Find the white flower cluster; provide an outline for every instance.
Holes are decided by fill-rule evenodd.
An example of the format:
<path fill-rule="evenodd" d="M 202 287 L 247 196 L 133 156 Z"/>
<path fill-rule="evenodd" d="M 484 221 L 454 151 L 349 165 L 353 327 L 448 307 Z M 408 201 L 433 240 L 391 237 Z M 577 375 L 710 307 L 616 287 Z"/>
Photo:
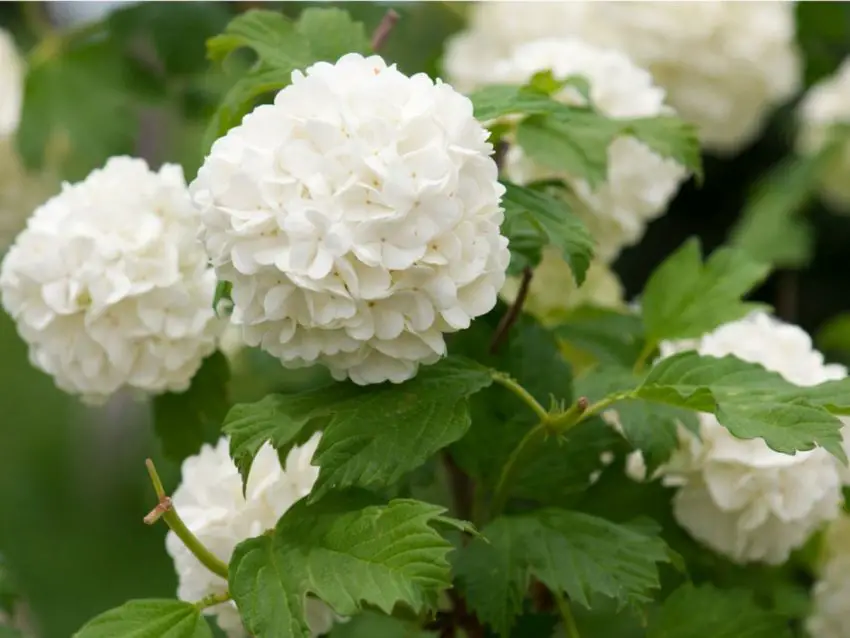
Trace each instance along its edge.
<path fill-rule="evenodd" d="M 11 35 L 6 31 L 0 28 L 0 138 L 13 134 L 19 125 L 23 94 L 23 85 L 24 65 Z"/>
<path fill-rule="evenodd" d="M 812 638 L 845 638 L 850 635 L 850 518 L 845 514 L 830 525 L 823 539 L 822 563 L 817 580 L 812 590 L 812 611 L 805 625 L 808 635 Z"/>
<path fill-rule="evenodd" d="M 842 124 L 850 125 L 850 57 L 842 63 L 835 74 L 820 81 L 808 91 L 799 107 L 800 130 L 797 142 L 798 149 L 805 154 L 814 154 L 821 150 L 829 140 L 833 125 Z M 820 176 L 821 194 L 828 203 L 837 210 L 846 213 L 850 212 L 850 143 L 845 143 L 835 156 L 825 167 Z"/>
<path fill-rule="evenodd" d="M 16 321 L 19 333 L 29 345 L 31 364 L 52 375 L 60 389 L 81 395 L 86 401 L 99 402 L 123 386 L 151 393 L 185 390 L 204 358 L 214 350 L 219 325 L 210 306 L 216 283 L 198 239 L 198 213 L 193 209 L 180 166 L 168 165 L 153 173 L 143 160 L 115 156 L 81 183 L 63 186 L 63 191 L 38 208 L 4 259 L 0 273 L 0 290 L 4 307 Z"/>
<path fill-rule="evenodd" d="M 542 38 L 575 36 L 588 43 L 622 51 L 637 64 L 651 72 L 656 82 L 667 91 L 668 101 L 684 119 L 698 126 L 704 146 L 717 152 L 733 152 L 750 142 L 760 131 L 769 112 L 796 92 L 800 83 L 800 58 L 795 42 L 794 2 L 665 2 L 659 1 L 607 2 L 591 1 L 587 2 L 525 2 L 519 14 L 515 4 L 502 2 L 481 2 L 472 8 L 470 29 L 456 37 L 448 46 L 444 65 L 451 81 L 464 88 L 480 83 L 495 62 L 519 45 Z"/>
<path fill-rule="evenodd" d="M 620 137 L 609 146 L 607 179 L 604 184 L 594 188 L 584 180 L 540 166 L 528 158 L 519 146 L 511 145 L 505 159 L 504 172 L 509 179 L 520 183 L 553 178 L 562 179 L 570 185 L 582 204 L 577 209 L 597 242 L 596 254 L 599 259 L 609 262 L 616 258 L 622 248 L 636 243 L 642 236 L 648 222 L 662 214 L 687 174 L 684 168 L 672 160 L 663 158 L 632 137 Z M 655 86 L 649 73 L 635 66 L 623 55 L 615 51 L 596 48 L 575 40 L 541 40 L 516 48 L 511 56 L 494 64 L 491 76 L 493 83 L 525 84 L 538 71 L 551 70 L 555 78 L 562 80 L 575 75 L 583 76 L 590 83 L 590 98 L 597 110 L 613 119 L 649 117 L 672 112 L 664 103 L 664 90 Z M 574 104 L 584 104 L 585 100 L 573 88 L 567 87 L 554 96 L 557 100 Z"/>
<path fill-rule="evenodd" d="M 486 130 L 473 118 L 471 102 L 450 87 L 420 74 L 407 77 L 378 57 L 346 54 L 336 64 L 320 63 L 292 75 L 292 84 L 277 94 L 273 105 L 262 105 L 215 143 L 190 190 L 202 214 L 203 240 L 220 279 L 232 282 L 233 322 L 242 326 L 245 343 L 263 348 L 291 368 L 322 362 L 338 380 L 348 377 L 356 383 L 401 382 L 414 376 L 420 364 L 433 363 L 446 353 L 443 333 L 463 329 L 494 306 L 508 263 L 507 239 L 500 234 L 502 192 Z"/>
<path fill-rule="evenodd" d="M 693 537 L 737 562 L 763 562 L 777 565 L 787 559 L 791 551 L 803 545 L 812 533 L 839 515 L 842 505 L 842 466 L 833 456 L 821 448 L 789 455 L 771 450 L 762 439 L 741 440 L 733 436 L 710 414 L 700 414 L 700 438 L 680 428 L 681 447 L 660 471 L 664 483 L 679 488 L 674 498 L 674 513 L 677 520 Z M 695 342 L 662 343 L 662 356 L 693 348 L 704 355 L 720 357 L 730 354 L 743 360 L 759 364 L 799 386 L 810 386 L 847 376 L 844 366 L 824 363 L 823 356 L 813 348 L 810 337 L 798 327 L 783 323 L 763 313 L 755 313 L 747 318 L 724 325 Z"/>
<path fill-rule="evenodd" d="M 228 563 L 237 544 L 273 528 L 279 519 L 296 501 L 309 494 L 318 476 L 319 468 L 310 464 L 320 439 L 318 432 L 305 444 L 290 451 L 282 468 L 276 451 L 267 443 L 260 449 L 253 462 L 244 497 L 241 478 L 229 455 L 229 440 L 223 437 L 215 447 L 204 445 L 198 455 L 185 459 L 182 468 L 182 482 L 172 495 L 172 503 L 186 525 L 207 549 L 223 562 Z M 195 602 L 210 594 L 221 594 L 227 591 L 227 582 L 203 566 L 172 531 L 166 536 L 166 549 L 173 559 L 179 579 L 178 597 L 183 600 Z M 216 616 L 217 623 L 227 634 L 228 638 L 248 638 L 235 604 L 229 601 L 209 608 L 204 613 Z M 324 603 L 311 598 L 304 601 L 308 624 L 316 635 L 329 631 L 336 617 Z"/>

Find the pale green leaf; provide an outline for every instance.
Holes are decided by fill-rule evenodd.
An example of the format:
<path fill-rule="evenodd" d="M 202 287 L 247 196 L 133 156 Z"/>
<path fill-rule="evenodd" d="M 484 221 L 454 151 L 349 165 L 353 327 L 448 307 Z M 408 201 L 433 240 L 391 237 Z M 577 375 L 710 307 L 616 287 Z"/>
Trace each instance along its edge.
<path fill-rule="evenodd" d="M 695 586 L 691 584 L 685 584 L 670 595 L 650 622 L 646 638 L 791 638 L 792 634 L 787 619 L 780 614 L 760 608 L 753 599 L 752 593 L 746 590 L 721 590 L 709 585 Z"/>
<path fill-rule="evenodd" d="M 724 323 L 742 318 L 754 310 L 764 308 L 762 304 L 742 302 L 741 298 L 765 279 L 769 271 L 769 266 L 755 262 L 742 251 L 730 248 L 721 248 L 713 252 L 706 262 L 702 263 L 698 239 L 692 239 L 686 242 L 654 271 L 646 285 L 640 302 L 648 339 L 655 342 L 665 339 L 678 339 L 698 337 Z"/>
<path fill-rule="evenodd" d="M 639 140 L 660 156 L 672 159 L 695 174 L 698 181 L 702 180 L 702 165 L 699 140 L 696 127 L 692 124 L 673 116 L 657 116 L 618 121 L 622 124 L 621 132 L 626 133 Z"/>
<path fill-rule="evenodd" d="M 499 636 L 507 636 L 519 611 L 531 577 L 535 577 L 551 590 L 564 593 L 576 604 L 587 606 L 591 596 L 598 594 L 617 600 L 621 605 L 642 603 L 650 600 L 651 591 L 659 586 L 658 563 L 668 561 L 666 546 L 657 534 L 659 530 L 642 520 L 639 525 L 620 525 L 582 513 L 556 509 L 544 509 L 526 515 L 498 518 L 482 531 L 483 539 L 476 539 L 460 550 L 453 561 L 455 572 L 468 603 L 480 619 L 490 625 Z"/>
<path fill-rule="evenodd" d="M 480 121 L 487 122 L 512 114 L 520 114 L 549 113 L 558 104 L 545 93 L 533 88 L 510 85 L 489 85 L 472 93 L 469 97 L 473 104 L 475 117 Z"/>
<path fill-rule="evenodd" d="M 73 638 L 212 638 L 212 632 L 196 605 L 182 601 L 149 599 L 130 601 L 121 606 L 106 612 L 94 618 L 73 635 Z"/>
<path fill-rule="evenodd" d="M 319 61 L 335 62 L 345 54 L 352 53 L 368 54 L 370 50 L 370 40 L 362 23 L 355 22 L 347 12 L 338 8 L 308 8 L 300 14 L 296 27 L 297 31 L 310 43 L 310 49 L 314 60 Z"/>
<path fill-rule="evenodd" d="M 518 254 L 523 258 L 517 264 L 534 266 L 539 262 L 542 248 L 549 244 L 557 247 L 570 268 L 578 285 L 582 284 L 593 255 L 593 240 L 585 225 L 570 208 L 565 200 L 541 191 L 503 181 L 506 188 L 502 201 L 505 211 L 504 233 L 509 239 L 512 252 L 512 267 Z"/>
<path fill-rule="evenodd" d="M 466 398 L 492 383 L 491 371 L 466 359 L 448 358 L 432 366 L 423 367 L 415 378 L 403 384 L 387 383 L 366 388 L 350 384 L 338 384 L 289 396 L 268 397 L 254 404 L 236 406 L 227 417 L 224 430 L 231 436 L 231 453 L 246 482 L 252 459 L 263 442 L 270 440 L 279 450 L 307 427 L 320 422 L 323 435 L 313 461 L 322 468 L 310 498 L 318 498 L 330 488 L 354 487 L 375 488 L 389 485 L 420 465 L 432 454 L 462 437 L 467 431 L 470 421 Z"/>
<path fill-rule="evenodd" d="M 213 443 L 218 440 L 222 422 L 229 408 L 228 387 L 230 372 L 226 356 L 217 351 L 205 359 L 193 378 L 189 389 L 181 393 L 166 393 L 153 397 L 153 414 L 155 430 L 166 456 L 176 461 L 181 461 L 187 457 L 196 454 L 204 443 Z"/>
<path fill-rule="evenodd" d="M 294 69 L 307 65 L 311 61 L 308 39 L 303 35 L 296 32 L 294 23 L 280 12 L 268 10 L 252 9 L 232 18 L 223 33 L 207 41 L 207 51 L 209 58 L 215 61 L 221 61 L 238 49 L 249 48 L 255 52 L 258 58 L 256 67 L 262 66 Z"/>
<path fill-rule="evenodd" d="M 324 601 L 337 613 L 347 616 L 357 614 L 367 603 L 389 615 L 397 605 L 404 605 L 416 612 L 433 605 L 438 593 L 452 584 L 447 556 L 453 547 L 434 530 L 434 521 L 442 518 L 443 508 L 411 500 L 395 500 L 386 505 L 364 505 L 365 499 L 356 495 L 333 493 L 312 506 L 301 500 L 283 515 L 272 534 L 248 540 L 237 546 L 230 563 L 229 587 L 248 630 L 259 638 L 310 638 L 304 607 L 306 595 L 313 595 Z"/>

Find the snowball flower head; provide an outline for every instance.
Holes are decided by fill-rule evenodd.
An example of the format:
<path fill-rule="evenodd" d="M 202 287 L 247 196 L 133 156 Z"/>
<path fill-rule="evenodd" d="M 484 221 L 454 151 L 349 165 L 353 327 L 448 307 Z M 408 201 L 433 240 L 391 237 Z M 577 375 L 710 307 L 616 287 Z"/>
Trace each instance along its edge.
<path fill-rule="evenodd" d="M 10 135 L 16 131 L 20 120 L 21 108 L 23 96 L 23 85 L 24 65 L 11 35 L 0 27 L 0 138 Z"/>
<path fill-rule="evenodd" d="M 242 326 L 245 343 L 265 349 L 289 367 L 323 363 L 337 379 L 349 378 L 356 383 L 401 382 L 414 376 L 420 364 L 435 363 L 446 351 L 443 334 L 468 327 L 472 319 L 492 309 L 504 280 L 510 252 L 499 228 L 504 216 L 499 201 L 504 189 L 498 182 L 487 131 L 473 118 L 471 102 L 450 87 L 421 74 L 407 77 L 378 57 L 348 54 L 334 64 L 322 62 L 292 76 L 292 84 L 277 94 L 273 105 L 262 105 L 215 143 L 191 188 L 195 202 L 202 212 L 203 240 L 220 279 L 232 282 L 233 323 Z"/>
<path fill-rule="evenodd" d="M 513 3 L 478 3 L 472 11 L 469 30 L 456 37 L 448 46 L 445 65 L 451 82 L 458 78 L 461 86 L 471 84 L 474 77 L 488 74 L 493 61 L 519 44 L 542 38 L 576 36 L 591 44 L 620 50 L 642 67 L 650 71 L 656 82 L 666 90 L 669 102 L 683 118 L 698 126 L 704 146 L 719 153 L 734 152 L 750 142 L 760 131 L 769 112 L 794 94 L 800 85 L 801 61 L 795 42 L 795 3 L 791 2 L 628 2 L 524 3 L 519 21 Z"/>
<path fill-rule="evenodd" d="M 839 124 L 850 125 L 850 58 L 847 58 L 835 74 L 822 80 L 810 89 L 799 106 L 800 131 L 797 142 L 798 149 L 805 154 L 814 154 L 821 150 L 831 139 L 833 126 Z M 850 213 L 850 143 L 844 143 L 821 173 L 821 193 L 826 201 L 838 211 Z"/>
<path fill-rule="evenodd" d="M 682 429 L 680 448 L 661 471 L 664 483 L 680 487 L 674 498 L 674 514 L 678 522 L 694 537 L 720 553 L 740 563 L 755 561 L 776 564 L 784 562 L 793 550 L 803 545 L 812 533 L 839 514 L 842 503 L 840 462 L 822 448 L 790 455 L 771 450 L 762 439 L 741 440 L 731 435 L 712 415 L 700 414 L 700 439 Z M 802 329 L 779 321 L 763 313 L 756 313 L 744 319 L 724 325 L 696 342 L 662 344 L 662 354 L 666 356 L 681 350 L 695 349 L 704 355 L 719 357 L 731 354 L 745 361 L 760 364 L 798 386 L 810 386 L 847 376 L 844 366 L 824 363 L 823 356 L 812 347 L 811 339 Z"/>
<path fill-rule="evenodd" d="M 518 145 L 512 145 L 505 159 L 504 173 L 512 180 L 523 183 L 543 179 L 563 179 L 571 186 L 581 204 L 577 209 L 597 242 L 596 255 L 604 261 L 613 261 L 623 247 L 636 243 L 642 236 L 648 222 L 661 215 L 687 174 L 685 169 L 673 160 L 663 158 L 632 137 L 620 137 L 609 146 L 607 179 L 604 184 L 594 187 L 584 180 L 539 165 L 529 159 Z M 495 83 L 525 84 L 536 72 L 549 70 L 560 80 L 579 75 L 590 81 L 590 99 L 600 112 L 613 119 L 649 117 L 672 113 L 665 103 L 665 91 L 654 85 L 650 74 L 634 65 L 623 55 L 615 51 L 596 48 L 575 40 L 541 40 L 517 48 L 512 56 L 497 63 L 493 69 L 492 78 Z M 584 104 L 585 100 L 568 86 L 553 97 L 567 103 Z"/>
<path fill-rule="evenodd" d="M 185 459 L 182 468 L 182 482 L 172 496 L 173 505 L 189 529 L 217 558 L 228 564 L 236 544 L 274 527 L 279 519 L 296 501 L 309 494 L 318 476 L 319 468 L 310 464 L 320 439 L 316 433 L 306 444 L 291 449 L 282 468 L 276 451 L 267 443 L 261 447 L 252 465 L 244 497 L 241 478 L 229 455 L 229 440 L 224 436 L 215 447 L 204 445 L 198 455 Z M 173 559 L 179 580 L 178 597 L 183 600 L 195 602 L 208 595 L 226 593 L 228 582 L 203 566 L 172 531 L 166 536 L 166 549 Z M 235 604 L 226 602 L 207 609 L 204 613 L 216 616 L 216 621 L 229 638 L 248 638 Z M 305 601 L 308 624 L 316 635 L 330 631 L 335 618 L 329 608 L 320 601 L 310 598 Z"/>
<path fill-rule="evenodd" d="M 35 211 L 3 261 L 0 278 L 3 305 L 17 323 L 19 333 L 28 344 L 32 364 L 53 376 L 58 387 L 93 402 L 102 400 L 123 386 L 151 393 L 186 390 L 202 359 L 214 350 L 218 324 L 211 308 L 216 282 L 197 237 L 198 221 L 179 165 L 165 165 L 157 172 L 151 171 L 143 160 L 116 156 L 77 185 L 64 184 L 62 191 Z"/>

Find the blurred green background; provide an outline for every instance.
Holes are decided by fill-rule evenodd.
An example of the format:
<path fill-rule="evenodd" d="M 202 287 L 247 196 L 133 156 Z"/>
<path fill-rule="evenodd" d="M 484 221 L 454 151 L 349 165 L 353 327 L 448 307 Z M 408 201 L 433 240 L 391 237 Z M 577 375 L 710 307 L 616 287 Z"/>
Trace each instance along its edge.
<path fill-rule="evenodd" d="M 175 483 L 180 469 L 162 458 L 151 430 L 148 407 L 122 395 L 99 409 L 87 408 L 56 390 L 49 378 L 29 366 L 26 350 L 8 317 L 0 313 L 0 384 L 3 426 L 0 447 L 0 552 L 17 580 L 32 621 L 42 638 L 68 638 L 88 617 L 131 598 L 174 595 L 176 580 L 164 546 L 164 526 L 145 527 L 141 519 L 155 502 L 144 468 L 144 458 L 153 456 L 169 490 Z M 200 161 L 200 137 L 215 102 L 230 80 L 216 72 L 208 73 L 203 53 L 203 40 L 221 30 L 230 16 L 258 3 L 165 3 L 123 8 L 111 18 L 116 41 L 107 43 L 128 60 L 147 63 L 129 84 L 119 86 L 130 106 L 143 111 L 137 127 L 147 127 L 131 149 L 155 162 L 180 160 L 190 180 Z M 706 183 L 700 190 L 690 183 L 676 199 L 670 213 L 653 224 L 641 245 L 625 252 L 616 266 L 630 294 L 638 293 L 651 269 L 686 237 L 698 233 L 708 250 L 723 242 L 758 177 L 789 151 L 792 104 L 780 110 L 760 140 L 734 158 L 706 160 Z M 836 313 L 850 309 L 850 265 L 846 248 L 850 241 L 850 218 L 839 218 L 816 206 L 809 212 L 819 231 L 815 261 L 800 273 L 777 273 L 758 294 L 763 300 L 779 305 L 783 316 L 814 332 Z M 390 5 L 402 16 L 383 53 L 407 72 L 438 70 L 443 39 L 463 25 L 462 3 L 362 3 L 341 4 L 372 29 Z M 799 38 L 807 59 L 806 85 L 833 71 L 850 49 L 850 6 L 843 3 L 808 2 L 799 4 Z M 30 49 L 73 9 L 54 10 L 40 3 L 0 3 L 0 26 L 13 31 L 23 50 Z M 254 397 L 266 388 L 307 382 L 303 374 L 282 374 L 261 360 L 245 367 L 234 381 L 234 399 Z M 69 85 L 56 89 L 71 109 L 93 79 L 60 73 L 53 78 Z M 296 14 L 306 3 L 263 4 Z M 82 170 L 71 157 L 61 169 L 70 176 Z M 96 160 L 99 147 L 86 148 L 87 158 Z"/>

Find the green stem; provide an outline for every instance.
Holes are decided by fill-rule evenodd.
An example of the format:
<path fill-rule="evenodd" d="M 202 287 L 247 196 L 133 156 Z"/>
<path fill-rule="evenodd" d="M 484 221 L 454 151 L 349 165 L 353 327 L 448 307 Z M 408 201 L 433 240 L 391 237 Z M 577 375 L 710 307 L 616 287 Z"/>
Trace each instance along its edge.
<path fill-rule="evenodd" d="M 501 471 L 491 504 L 490 512 L 492 519 L 499 515 L 507 502 L 509 491 L 519 465 L 519 461 L 531 446 L 537 444 L 547 433 L 547 420 L 541 420 L 535 427 L 528 431 L 520 442 L 512 452 Z"/>
<path fill-rule="evenodd" d="M 619 401 L 630 398 L 632 396 L 630 392 L 622 392 L 607 396 L 600 400 L 590 405 L 577 421 L 579 422 L 583 421 L 604 411 L 611 405 Z"/>
<path fill-rule="evenodd" d="M 179 516 L 170 499 L 165 493 L 162 482 L 151 459 L 146 459 L 146 465 L 159 501 L 157 506 L 145 519 L 146 523 L 151 524 L 161 517 L 167 525 L 202 564 L 213 573 L 220 576 L 226 580 L 228 576 L 228 566 L 218 558 L 192 533 Z"/>
<path fill-rule="evenodd" d="M 633 369 L 635 373 L 641 372 L 645 366 L 648 358 L 654 351 L 657 344 L 652 340 L 647 340 L 644 345 L 638 356 Z"/>
<path fill-rule="evenodd" d="M 518 383 L 507 375 L 502 373 L 494 373 L 493 378 L 495 382 L 510 390 L 530 408 L 532 409 L 541 421 L 548 422 L 549 418 L 549 413 L 529 392 Z"/>
<path fill-rule="evenodd" d="M 211 594 L 206 596 L 199 601 L 195 603 L 195 606 L 199 611 L 231 600 L 231 595 L 227 592 L 217 594 Z"/>
<path fill-rule="evenodd" d="M 568 638 L 581 638 L 570 606 L 563 596 L 560 592 L 554 591 L 553 594 L 557 603 L 560 615 L 564 624 L 566 634 Z"/>

